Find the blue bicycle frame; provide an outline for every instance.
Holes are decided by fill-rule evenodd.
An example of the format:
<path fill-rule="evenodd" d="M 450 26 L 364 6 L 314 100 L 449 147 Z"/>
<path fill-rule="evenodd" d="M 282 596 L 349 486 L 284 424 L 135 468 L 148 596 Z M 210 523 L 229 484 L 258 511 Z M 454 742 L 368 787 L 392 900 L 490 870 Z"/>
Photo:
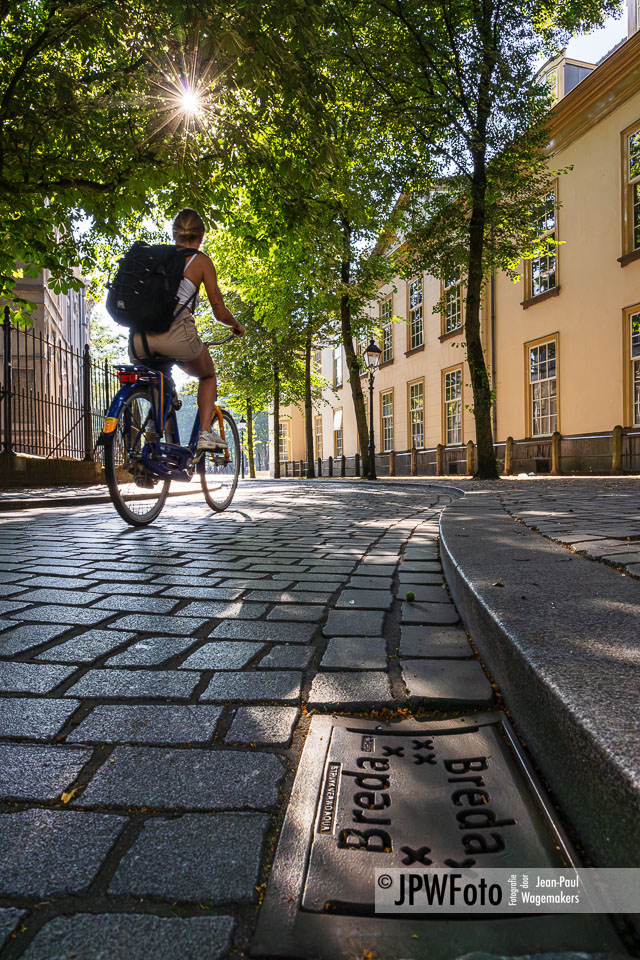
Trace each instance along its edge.
<path fill-rule="evenodd" d="M 167 479 L 185 481 L 191 480 L 194 472 L 193 466 L 200 427 L 200 415 L 196 414 L 188 445 L 183 447 L 180 442 L 177 420 L 174 415 L 174 442 L 168 443 L 160 441 L 168 420 L 175 413 L 174 400 L 176 394 L 175 385 L 170 375 L 163 370 L 139 365 L 117 366 L 121 387 L 111 402 L 98 443 L 106 446 L 113 443 L 120 414 L 124 405 L 138 384 L 150 384 L 151 413 L 156 436 L 151 439 L 144 437 L 147 424 L 143 424 L 135 441 L 128 446 L 129 455 L 136 453 L 136 445 L 145 439 L 144 445 L 138 452 L 145 467 L 154 474 Z M 222 415 L 217 407 L 216 414 L 222 426 Z"/>

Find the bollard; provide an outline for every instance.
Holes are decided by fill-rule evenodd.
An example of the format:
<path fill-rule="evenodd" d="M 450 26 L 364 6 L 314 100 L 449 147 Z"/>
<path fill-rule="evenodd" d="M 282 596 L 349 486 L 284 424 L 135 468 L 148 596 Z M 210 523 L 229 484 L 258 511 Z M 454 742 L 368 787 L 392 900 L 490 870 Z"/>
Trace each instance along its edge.
<path fill-rule="evenodd" d="M 395 476 L 395 451 L 391 450 L 389 453 L 389 459 L 388 476 Z"/>
<path fill-rule="evenodd" d="M 417 476 L 417 449 L 412 446 L 410 454 L 410 472 L 411 476 Z"/>
<path fill-rule="evenodd" d="M 319 478 L 322 477 L 322 458 L 318 456 L 317 465 L 317 475 Z"/>
<path fill-rule="evenodd" d="M 551 442 L 551 475 L 559 475 L 562 473 L 561 466 L 561 435 L 559 431 L 555 431 L 552 435 Z"/>
<path fill-rule="evenodd" d="M 303 461 L 301 459 L 299 462 L 299 474 L 300 478 L 302 478 L 304 473 L 303 465 Z"/>
<path fill-rule="evenodd" d="M 346 476 L 346 458 L 344 454 L 341 457 L 340 474 L 341 478 Z"/>
<path fill-rule="evenodd" d="M 622 467 L 623 443 L 623 428 L 621 425 L 617 425 L 613 428 L 612 447 L 612 453 L 611 474 L 620 474 L 623 472 Z"/>
<path fill-rule="evenodd" d="M 328 475 L 329 477 L 333 477 L 333 457 L 329 455 L 328 462 Z"/>
<path fill-rule="evenodd" d="M 474 458 L 475 446 L 473 441 L 469 440 L 466 445 L 466 472 L 468 476 L 473 476 L 474 470 Z"/>
<path fill-rule="evenodd" d="M 354 458 L 354 476 L 360 476 L 360 456 L 357 451 Z"/>
<path fill-rule="evenodd" d="M 443 475 L 444 446 L 439 443 L 436 448 L 436 473 L 439 477 Z"/>
<path fill-rule="evenodd" d="M 512 436 L 508 436 L 506 440 L 505 449 L 504 474 L 509 476 L 512 472 L 513 466 L 513 460 L 514 440 Z"/>

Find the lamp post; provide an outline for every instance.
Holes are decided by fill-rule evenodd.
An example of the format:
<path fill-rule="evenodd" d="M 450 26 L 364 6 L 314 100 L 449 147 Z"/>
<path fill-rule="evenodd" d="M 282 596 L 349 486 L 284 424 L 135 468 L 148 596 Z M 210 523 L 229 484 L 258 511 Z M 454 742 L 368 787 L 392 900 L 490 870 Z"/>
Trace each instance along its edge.
<path fill-rule="evenodd" d="M 241 479 L 244 480 L 245 478 L 244 453 L 244 435 L 247 423 L 243 416 L 238 422 L 237 425 L 239 429 L 240 433 L 240 438 L 241 444 L 240 448 L 241 458 Z"/>
<path fill-rule="evenodd" d="M 374 424 L 374 376 L 380 360 L 381 350 L 372 339 L 369 344 L 364 353 L 365 361 L 366 366 L 369 372 L 369 464 L 368 479 L 373 480 L 377 479 L 375 463 Z"/>

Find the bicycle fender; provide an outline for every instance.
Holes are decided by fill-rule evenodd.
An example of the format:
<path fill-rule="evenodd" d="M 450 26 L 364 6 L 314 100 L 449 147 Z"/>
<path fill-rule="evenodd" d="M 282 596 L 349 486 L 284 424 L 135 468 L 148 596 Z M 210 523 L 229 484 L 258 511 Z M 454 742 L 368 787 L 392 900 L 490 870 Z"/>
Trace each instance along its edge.
<path fill-rule="evenodd" d="M 122 407 L 137 384 L 133 383 L 123 385 L 113 398 L 107 411 L 101 432 L 96 442 L 96 446 L 106 446 L 113 443 L 119 415 Z"/>

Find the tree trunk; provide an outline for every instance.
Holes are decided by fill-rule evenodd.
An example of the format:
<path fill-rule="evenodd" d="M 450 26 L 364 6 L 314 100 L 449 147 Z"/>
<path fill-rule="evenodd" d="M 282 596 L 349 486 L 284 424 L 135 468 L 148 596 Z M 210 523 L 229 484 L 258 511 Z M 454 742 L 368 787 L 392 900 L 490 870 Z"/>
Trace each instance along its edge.
<path fill-rule="evenodd" d="M 341 265 L 341 280 L 343 288 L 340 305 L 342 340 L 345 352 L 345 357 L 348 370 L 361 455 L 362 475 L 366 477 L 369 467 L 369 457 L 368 432 L 365 403 L 360 377 L 361 373 L 356 352 L 353 345 L 353 335 L 351 321 L 351 303 L 348 291 L 351 278 L 351 228 L 348 220 L 344 217 L 342 221 L 343 231 L 343 259 Z"/>
<path fill-rule="evenodd" d="M 274 478 L 280 479 L 280 458 L 279 437 L 280 415 L 280 396 L 279 367 L 278 362 L 274 360 L 273 367 L 273 412 L 274 422 L 273 426 L 274 446 Z"/>
<path fill-rule="evenodd" d="M 306 335 L 305 348 L 305 403 L 304 401 L 305 419 L 306 456 L 307 464 L 307 478 L 315 478 L 313 435 L 313 419 L 311 381 L 312 343 L 312 324 L 311 307 L 309 304 L 309 312 Z"/>
<path fill-rule="evenodd" d="M 249 473 L 251 480 L 256 478 L 254 451 L 253 420 L 253 409 L 251 400 L 247 399 L 246 411 L 247 427 L 247 446 L 249 469 Z"/>

